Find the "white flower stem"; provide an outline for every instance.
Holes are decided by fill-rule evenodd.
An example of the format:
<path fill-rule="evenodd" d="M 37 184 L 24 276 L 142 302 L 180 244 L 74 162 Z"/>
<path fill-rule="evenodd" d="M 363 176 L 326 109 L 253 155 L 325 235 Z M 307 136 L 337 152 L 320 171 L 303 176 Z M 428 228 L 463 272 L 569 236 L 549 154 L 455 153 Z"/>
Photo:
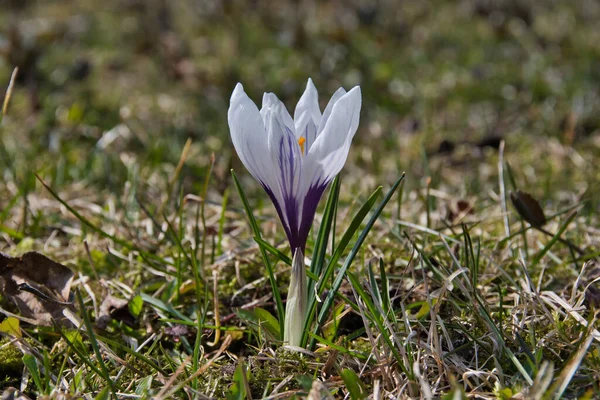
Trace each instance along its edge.
<path fill-rule="evenodd" d="M 304 256 L 301 249 L 297 248 L 294 253 L 292 265 L 292 270 L 286 308 L 284 330 L 284 341 L 287 345 L 294 346 L 300 346 L 303 334 L 304 323 L 306 315 L 307 303 L 307 291 L 306 274 L 304 260 Z"/>

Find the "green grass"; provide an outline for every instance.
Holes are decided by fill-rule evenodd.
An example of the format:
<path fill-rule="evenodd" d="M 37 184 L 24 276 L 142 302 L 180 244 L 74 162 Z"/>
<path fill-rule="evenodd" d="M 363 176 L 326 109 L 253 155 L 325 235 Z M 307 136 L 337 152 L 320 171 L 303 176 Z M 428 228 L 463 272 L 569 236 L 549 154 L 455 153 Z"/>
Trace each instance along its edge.
<path fill-rule="evenodd" d="M 30 398 L 63 393 L 90 398 L 283 398 L 287 397 L 346 398 L 586 398 L 600 398 L 600 338 L 597 330 L 600 190 L 600 73 L 596 65 L 600 55 L 600 8 L 592 2 L 387 2 L 360 6 L 277 2 L 277 6 L 264 4 L 175 2 L 135 2 L 78 0 L 9 2 L 0 15 L 0 93 L 7 89 L 14 66 L 20 66 L 12 96 L 0 123 L 0 251 L 15 256 L 36 250 L 74 270 L 70 323 L 41 327 L 22 314 L 5 292 L 6 268 L 0 276 L 0 387 L 21 389 Z M 311 300 L 303 354 L 280 347 L 291 256 L 273 205 L 234 155 L 226 120 L 229 97 L 238 80 L 256 102 L 265 90 L 275 92 L 292 111 L 309 75 L 315 82 L 322 102 L 340 86 L 361 85 L 364 100 L 360 126 L 340 178 L 323 199 L 307 246 Z M 528 191 L 545 212 L 546 224 L 533 227 L 512 205 L 510 192 Z M 107 298 L 124 299 L 126 306 L 108 308 Z M 9 317 L 21 318 L 18 336 Z"/>

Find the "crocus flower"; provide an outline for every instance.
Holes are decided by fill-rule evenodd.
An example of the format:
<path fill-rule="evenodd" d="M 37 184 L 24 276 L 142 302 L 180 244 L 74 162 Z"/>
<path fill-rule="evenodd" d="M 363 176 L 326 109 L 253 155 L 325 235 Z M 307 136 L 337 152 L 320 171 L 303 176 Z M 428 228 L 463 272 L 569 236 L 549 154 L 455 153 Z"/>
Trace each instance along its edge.
<path fill-rule="evenodd" d="M 258 180 L 271 199 L 281 220 L 293 254 L 292 273 L 286 308 L 284 331 L 284 341 L 293 346 L 300 345 L 306 309 L 306 274 L 304 268 L 304 253 L 308 236 L 320 198 L 328 185 L 341 170 L 346 160 L 352 140 L 358 127 L 361 104 L 360 87 L 355 87 L 347 93 L 342 87 L 335 92 L 322 114 L 318 102 L 318 94 L 313 82 L 309 79 L 306 88 L 297 105 L 292 119 L 282 102 L 272 93 L 264 93 L 261 111 L 245 93 L 241 84 L 237 84 L 231 97 L 228 119 L 232 140 L 238 156 L 254 178 Z"/>
<path fill-rule="evenodd" d="M 293 120 L 282 102 L 272 93 L 264 93 L 260 112 L 244 91 L 242 85 L 238 83 L 231 97 L 228 119 L 232 140 L 238 156 L 248 170 L 261 184 L 273 202 L 282 223 L 293 253 L 298 247 L 304 252 L 307 239 L 319 201 L 325 189 L 342 168 L 346 160 L 352 139 L 358 127 L 361 104 L 361 92 L 358 86 L 347 92 L 342 87 L 335 92 L 322 114 L 319 107 L 317 90 L 309 78 L 306 88 L 297 105 Z"/>

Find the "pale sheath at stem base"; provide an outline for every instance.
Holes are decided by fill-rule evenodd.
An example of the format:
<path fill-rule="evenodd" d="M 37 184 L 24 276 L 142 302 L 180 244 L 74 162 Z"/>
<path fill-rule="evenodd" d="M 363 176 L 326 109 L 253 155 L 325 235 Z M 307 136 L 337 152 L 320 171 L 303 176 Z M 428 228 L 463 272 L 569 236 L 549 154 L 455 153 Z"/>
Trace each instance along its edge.
<path fill-rule="evenodd" d="M 291 276 L 286 307 L 284 329 L 284 341 L 287 345 L 294 346 L 300 346 L 302 340 L 304 324 L 307 310 L 307 289 L 306 274 L 304 260 L 304 256 L 300 248 L 296 248 L 293 258 Z"/>

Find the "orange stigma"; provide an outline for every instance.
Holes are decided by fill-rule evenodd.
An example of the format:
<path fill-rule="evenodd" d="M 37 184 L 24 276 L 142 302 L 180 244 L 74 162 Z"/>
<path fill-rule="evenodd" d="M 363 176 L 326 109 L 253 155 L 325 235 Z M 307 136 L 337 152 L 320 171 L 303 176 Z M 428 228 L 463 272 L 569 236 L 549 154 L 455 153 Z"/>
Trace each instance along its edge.
<path fill-rule="evenodd" d="M 298 143 L 301 149 L 302 154 L 304 154 L 304 152 L 305 146 L 304 146 L 306 141 L 305 137 L 300 137 L 302 138 L 298 139 Z"/>

